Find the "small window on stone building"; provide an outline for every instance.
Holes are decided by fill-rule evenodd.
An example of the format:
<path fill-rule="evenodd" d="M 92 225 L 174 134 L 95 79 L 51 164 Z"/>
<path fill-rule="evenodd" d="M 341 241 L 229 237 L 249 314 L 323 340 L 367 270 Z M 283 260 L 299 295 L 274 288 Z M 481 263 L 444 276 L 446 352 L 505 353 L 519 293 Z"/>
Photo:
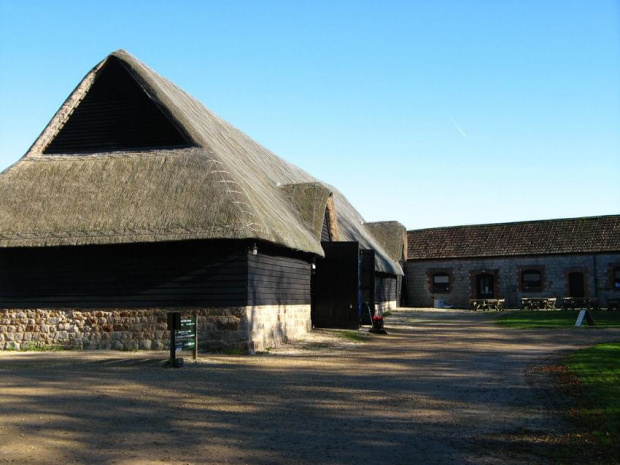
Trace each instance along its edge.
<path fill-rule="evenodd" d="M 612 285 L 613 283 L 613 288 L 617 290 L 620 290 L 620 267 L 616 267 L 613 271 L 613 280 Z"/>
<path fill-rule="evenodd" d="M 438 272 L 433 274 L 432 278 L 433 290 L 434 293 L 446 293 L 450 291 L 450 274 L 443 272 Z"/>
<path fill-rule="evenodd" d="M 529 292 L 540 291 L 542 290 L 542 273 L 538 270 L 524 270 L 522 273 L 522 290 L 526 292 L 529 291 Z"/>

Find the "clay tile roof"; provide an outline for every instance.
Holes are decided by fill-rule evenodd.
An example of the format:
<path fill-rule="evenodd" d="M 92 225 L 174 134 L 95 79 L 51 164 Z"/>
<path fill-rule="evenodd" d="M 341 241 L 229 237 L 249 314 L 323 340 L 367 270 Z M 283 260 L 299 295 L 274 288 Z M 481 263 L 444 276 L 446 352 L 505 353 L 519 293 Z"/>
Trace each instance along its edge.
<path fill-rule="evenodd" d="M 620 251 L 620 215 L 604 216 L 494 224 L 449 227 L 415 230 L 408 231 L 408 260 L 417 260 L 535 255 L 588 253 Z"/>

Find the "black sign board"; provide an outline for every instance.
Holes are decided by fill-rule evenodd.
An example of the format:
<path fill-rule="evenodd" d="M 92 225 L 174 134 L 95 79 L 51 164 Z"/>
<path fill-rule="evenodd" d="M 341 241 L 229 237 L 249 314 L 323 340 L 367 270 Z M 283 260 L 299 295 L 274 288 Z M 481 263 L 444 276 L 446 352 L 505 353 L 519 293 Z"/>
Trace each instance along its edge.
<path fill-rule="evenodd" d="M 183 350 L 193 350 L 196 346 L 196 320 L 193 316 L 188 318 L 181 318 L 180 322 L 180 326 L 175 331 L 175 338 L 176 350 L 182 351 Z"/>
<path fill-rule="evenodd" d="M 189 350 L 193 350 L 193 358 L 197 360 L 197 347 L 196 316 L 192 317 L 181 318 L 180 312 L 168 312 L 167 317 L 168 328 L 170 332 L 170 359 L 166 362 L 165 366 L 180 367 L 183 365 L 183 359 L 176 357 L 176 351 Z"/>

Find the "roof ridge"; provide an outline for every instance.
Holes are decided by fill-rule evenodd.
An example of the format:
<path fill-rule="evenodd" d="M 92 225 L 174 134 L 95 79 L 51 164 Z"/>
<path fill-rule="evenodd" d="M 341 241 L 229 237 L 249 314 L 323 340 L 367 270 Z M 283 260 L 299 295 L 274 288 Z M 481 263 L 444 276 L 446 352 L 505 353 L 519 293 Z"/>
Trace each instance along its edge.
<path fill-rule="evenodd" d="M 612 214 L 610 215 L 601 215 L 582 217 L 554 218 L 550 219 L 530 220 L 509 222 L 491 223 L 486 223 L 466 225 L 442 226 L 407 230 L 407 232 L 412 232 L 412 233 L 431 230 L 449 229 L 480 228 L 499 226 L 518 225 L 545 223 L 568 221 L 589 220 L 595 220 L 607 218 L 620 218 L 620 214 Z"/>
<path fill-rule="evenodd" d="M 408 231 L 408 259 L 442 259 L 514 256 L 535 256 L 539 255 L 620 252 L 620 215 L 597 216 L 484 225 L 473 225 L 460 227 L 436 228 Z"/>

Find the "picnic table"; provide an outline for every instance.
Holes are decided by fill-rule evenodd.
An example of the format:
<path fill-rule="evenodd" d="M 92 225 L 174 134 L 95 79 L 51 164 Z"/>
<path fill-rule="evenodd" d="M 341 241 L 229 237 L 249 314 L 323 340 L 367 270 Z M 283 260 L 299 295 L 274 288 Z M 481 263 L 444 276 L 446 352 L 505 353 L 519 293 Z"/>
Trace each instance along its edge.
<path fill-rule="evenodd" d="M 607 299 L 607 309 L 610 310 L 620 310 L 620 298 L 616 298 L 618 299 Z"/>
<path fill-rule="evenodd" d="M 557 298 L 521 298 L 522 309 L 528 310 L 549 309 L 556 309 Z"/>
<path fill-rule="evenodd" d="M 562 300 L 562 305 L 564 309 L 570 309 L 574 310 L 587 309 L 589 310 L 598 309 L 598 298 L 581 297 L 577 298 L 573 297 L 563 297 Z"/>
<path fill-rule="evenodd" d="M 491 310 L 502 311 L 506 299 L 470 299 L 470 304 L 471 308 L 475 311 L 480 310 Z"/>

